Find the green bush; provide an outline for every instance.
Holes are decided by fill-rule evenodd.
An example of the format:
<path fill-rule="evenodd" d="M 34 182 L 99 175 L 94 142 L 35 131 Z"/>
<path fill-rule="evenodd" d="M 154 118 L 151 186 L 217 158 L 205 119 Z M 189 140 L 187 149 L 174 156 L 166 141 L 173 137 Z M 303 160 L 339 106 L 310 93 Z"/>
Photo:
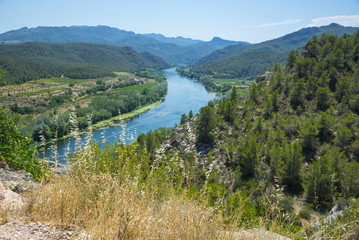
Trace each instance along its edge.
<path fill-rule="evenodd" d="M 309 214 L 311 214 L 311 210 L 307 209 L 303 209 L 299 212 L 299 216 L 303 219 L 309 220 L 311 219 L 311 215 Z"/>
<path fill-rule="evenodd" d="M 18 127 L 20 118 L 20 115 L 14 113 L 6 109 L 0 108 L 0 158 L 5 160 L 9 167 L 16 169 L 23 169 L 31 174 L 35 180 L 40 178 L 44 176 L 46 170 L 43 166 L 42 161 L 38 157 L 34 157 L 35 148 L 30 146 L 30 141 L 21 134 Z"/>

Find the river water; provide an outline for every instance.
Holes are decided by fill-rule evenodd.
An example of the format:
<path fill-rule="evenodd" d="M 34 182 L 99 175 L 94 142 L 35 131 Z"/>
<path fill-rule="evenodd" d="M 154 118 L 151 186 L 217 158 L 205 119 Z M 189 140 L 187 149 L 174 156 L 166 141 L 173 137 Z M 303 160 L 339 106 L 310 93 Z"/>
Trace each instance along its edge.
<path fill-rule="evenodd" d="M 180 122 L 181 115 L 184 113 L 188 114 L 191 109 L 194 114 L 198 113 L 200 108 L 207 105 L 207 102 L 215 98 L 215 94 L 207 91 L 203 85 L 198 82 L 178 75 L 174 67 L 163 71 L 166 76 L 168 84 L 168 92 L 163 102 L 158 106 L 127 122 L 124 127 L 126 135 L 126 143 L 129 143 L 135 140 L 139 134 L 149 132 L 150 130 L 154 130 L 160 127 L 173 127 Z M 119 140 L 120 135 L 124 132 L 122 126 L 116 126 L 93 131 L 93 139 L 97 142 L 102 142 L 103 147 L 106 142 L 112 144 Z M 66 163 L 66 155 L 73 152 L 75 148 L 75 142 L 74 138 L 69 138 L 67 139 L 58 141 L 57 146 L 58 158 L 61 163 Z M 46 156 L 52 160 L 54 159 L 54 155 L 49 148 L 46 152 Z M 86 141 L 86 133 L 81 138 L 83 143 Z"/>

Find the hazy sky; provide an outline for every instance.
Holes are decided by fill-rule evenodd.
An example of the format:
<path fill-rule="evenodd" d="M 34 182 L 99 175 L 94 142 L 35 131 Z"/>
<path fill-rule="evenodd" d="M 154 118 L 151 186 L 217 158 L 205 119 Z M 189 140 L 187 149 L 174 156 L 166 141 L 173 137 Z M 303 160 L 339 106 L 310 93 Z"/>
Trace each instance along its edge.
<path fill-rule="evenodd" d="M 85 25 L 95 26 L 100 24 L 140 33 L 160 33 L 170 37 L 181 36 L 204 40 L 210 40 L 215 35 L 226 39 L 247 41 L 254 43 L 276 38 L 304 27 L 326 25 L 333 22 L 348 26 L 359 26 L 359 0 L 302 0 L 298 1 L 284 0 L 179 0 L 0 0 L 0 33 L 24 27 Z"/>

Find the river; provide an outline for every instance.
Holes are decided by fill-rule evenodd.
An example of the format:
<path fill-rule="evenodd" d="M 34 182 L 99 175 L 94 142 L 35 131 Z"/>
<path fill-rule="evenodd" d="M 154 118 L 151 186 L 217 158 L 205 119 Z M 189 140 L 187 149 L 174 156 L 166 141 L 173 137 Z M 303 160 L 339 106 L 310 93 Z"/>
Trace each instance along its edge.
<path fill-rule="evenodd" d="M 173 127 L 180 122 L 181 115 L 184 113 L 188 114 L 191 109 L 194 114 L 198 113 L 200 108 L 206 105 L 211 100 L 215 98 L 215 94 L 207 91 L 203 85 L 196 81 L 190 80 L 188 78 L 178 75 L 174 68 L 163 70 L 168 83 L 168 91 L 164 101 L 158 106 L 125 123 L 126 143 L 129 143 L 135 140 L 139 134 L 148 132 L 161 127 Z M 102 142 L 104 147 L 104 142 L 107 142 L 111 144 L 115 143 L 123 132 L 121 125 L 104 129 L 95 130 L 93 133 L 93 139 L 97 142 Z M 59 140 L 57 144 L 58 159 L 62 163 L 66 163 L 66 155 L 73 152 L 75 147 L 75 142 L 74 138 L 68 138 L 63 140 Z M 49 148 L 46 152 L 46 156 L 52 160 L 54 159 L 54 155 Z M 82 142 L 86 142 L 86 134 L 81 136 Z"/>

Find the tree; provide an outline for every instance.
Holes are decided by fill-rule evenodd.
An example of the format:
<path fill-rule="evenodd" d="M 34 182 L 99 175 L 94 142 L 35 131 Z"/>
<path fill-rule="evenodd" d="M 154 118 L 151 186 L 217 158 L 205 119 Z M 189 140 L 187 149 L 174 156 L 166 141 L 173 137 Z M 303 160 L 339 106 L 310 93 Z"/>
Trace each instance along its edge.
<path fill-rule="evenodd" d="M 300 105 L 303 105 L 305 98 L 304 100 L 305 95 L 305 92 L 303 80 L 298 80 L 297 82 L 290 93 L 290 102 L 294 110 L 295 109 Z"/>
<path fill-rule="evenodd" d="M 270 154 L 270 165 L 271 171 L 273 176 L 278 176 L 282 167 L 283 163 L 281 151 L 282 150 L 280 146 L 279 142 L 275 142 L 275 143 L 272 147 L 269 154 Z"/>
<path fill-rule="evenodd" d="M 188 118 L 191 119 L 193 118 L 193 111 L 191 109 L 189 112 Z"/>
<path fill-rule="evenodd" d="M 274 109 L 271 99 L 269 99 L 265 101 L 264 104 L 263 108 L 264 112 L 264 116 L 266 120 L 267 119 L 270 117 L 273 110 Z"/>
<path fill-rule="evenodd" d="M 301 132 L 302 142 L 303 149 L 310 151 L 314 150 L 318 142 L 318 136 L 319 132 L 315 124 L 314 126 L 310 121 L 306 121 Z"/>
<path fill-rule="evenodd" d="M 332 135 L 332 129 L 335 122 L 335 118 L 327 113 L 323 111 L 317 120 L 317 124 L 319 132 L 319 137 L 321 141 L 327 141 L 327 142 L 331 139 Z"/>
<path fill-rule="evenodd" d="M 289 55 L 287 60 L 286 67 L 289 68 L 293 68 L 294 65 L 296 61 L 299 54 L 299 51 L 297 50 L 292 50 Z"/>
<path fill-rule="evenodd" d="M 343 77 L 343 78 L 339 80 L 339 81 L 336 85 L 336 90 L 335 95 L 338 101 L 339 101 L 346 95 L 350 92 L 351 84 L 350 86 L 351 79 L 348 77 Z"/>
<path fill-rule="evenodd" d="M 184 124 L 188 121 L 188 117 L 184 112 L 181 117 L 180 124 Z"/>
<path fill-rule="evenodd" d="M 314 202 L 318 206 L 317 204 L 321 204 L 326 202 L 331 204 L 333 200 L 333 195 L 335 184 L 335 175 L 333 171 L 330 166 L 328 155 L 324 155 L 311 164 L 307 175 L 306 186 L 307 197 L 310 202 Z"/>
<path fill-rule="evenodd" d="M 255 170 L 259 162 L 260 156 L 260 143 L 259 143 L 250 135 L 248 135 L 240 142 L 237 151 L 237 163 L 239 163 L 241 167 L 242 175 L 245 178 L 250 178 L 255 176 Z"/>
<path fill-rule="evenodd" d="M 250 100 L 256 103 L 257 103 L 259 97 L 258 88 L 257 84 L 253 84 L 251 90 L 250 89 L 250 94 L 249 96 Z"/>
<path fill-rule="evenodd" d="M 231 101 L 236 104 L 238 99 L 238 94 L 235 86 L 233 86 L 232 89 L 230 97 L 230 101 Z"/>
<path fill-rule="evenodd" d="M 318 109 L 324 111 L 329 107 L 330 103 L 331 92 L 330 91 L 328 88 L 329 87 L 321 88 L 323 87 L 318 87 L 316 92 L 317 106 Z"/>
<path fill-rule="evenodd" d="M 337 135 L 334 140 L 335 144 L 341 148 L 342 149 L 344 149 L 344 147 L 349 146 L 352 140 L 353 135 L 350 129 L 345 126 L 344 126 L 337 130 Z"/>
<path fill-rule="evenodd" d="M 233 122 L 235 118 L 234 112 L 235 106 L 236 103 L 233 101 L 226 101 L 219 104 L 219 113 L 223 115 L 224 116 L 223 119 L 228 122 L 233 123 Z"/>
<path fill-rule="evenodd" d="M 213 139 L 213 134 L 212 132 L 215 126 L 215 116 L 213 108 L 209 106 L 205 106 L 207 107 L 202 107 L 200 110 L 199 121 L 197 129 L 197 133 L 198 141 L 204 143 L 211 143 Z"/>
<path fill-rule="evenodd" d="M 292 144 L 285 146 L 283 150 L 283 166 L 280 172 L 280 179 L 282 184 L 287 186 L 290 190 L 298 191 L 302 190 L 302 172 L 303 162 L 304 158 L 302 154 L 302 147 L 301 147 L 299 142 L 297 141 Z"/>

